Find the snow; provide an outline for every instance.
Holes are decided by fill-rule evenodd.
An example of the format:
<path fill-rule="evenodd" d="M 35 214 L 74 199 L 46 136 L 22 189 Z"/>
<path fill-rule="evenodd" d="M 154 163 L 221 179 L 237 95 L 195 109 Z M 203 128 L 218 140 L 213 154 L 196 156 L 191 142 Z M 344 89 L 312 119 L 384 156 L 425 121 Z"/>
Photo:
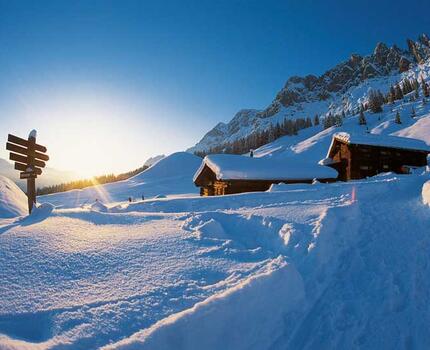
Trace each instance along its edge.
<path fill-rule="evenodd" d="M 153 165 L 160 160 L 166 157 L 163 153 L 162 155 L 158 155 L 153 157 L 148 158 L 143 165 L 149 167 Z"/>
<path fill-rule="evenodd" d="M 103 185 L 97 185 L 82 189 L 42 196 L 38 197 L 39 202 L 49 202 L 59 207 L 66 208 L 72 208 L 82 206 L 89 205 L 97 200 L 105 203 L 114 203 L 128 201 L 129 196 L 134 200 L 141 200 L 142 196 L 146 199 L 158 196 L 174 195 L 197 194 L 198 190 L 195 186 L 192 180 L 193 175 L 200 164 L 201 158 L 185 152 L 177 152 L 166 157 L 160 160 L 144 171 L 127 180 Z"/>
<path fill-rule="evenodd" d="M 211 155 L 205 157 L 199 169 L 194 176 L 194 182 L 206 165 L 214 172 L 218 180 L 236 180 L 240 179 L 255 180 L 284 180 L 307 179 L 321 178 L 322 179 L 336 178 L 337 174 L 336 170 L 313 163 L 307 163 L 296 160 L 285 159 L 283 160 L 266 157 L 258 158 L 225 154 Z"/>
<path fill-rule="evenodd" d="M 291 312 L 301 303 L 304 296 L 303 283 L 300 276 L 293 266 L 286 263 L 280 258 L 269 263 L 266 271 L 248 278 L 236 286 L 196 304 L 194 307 L 164 319 L 148 329 L 138 333 L 127 339 L 111 346 L 107 346 L 105 349 L 216 349 L 225 348 L 226 343 L 230 349 L 259 349 L 266 348 L 271 345 L 273 338 L 280 336 L 285 312 Z M 257 318 L 260 322 L 243 322 Z"/>
<path fill-rule="evenodd" d="M 317 348 L 321 349 L 362 347 L 367 349 L 394 348 L 399 344 L 410 344 L 415 348 L 427 348 L 430 344 L 427 325 L 430 321 L 428 310 L 430 283 L 427 277 L 430 272 L 429 207 L 422 204 L 422 188 L 428 188 L 429 172 L 421 171 L 411 175 L 386 174 L 365 180 L 344 183 L 277 185 L 275 191 L 215 197 L 180 196 L 132 202 L 118 206 L 108 202 L 81 208 L 59 209 L 46 204 L 36 209 L 29 218 L 0 220 L 0 335 L 0 349 L 94 349 L 102 347 L 109 349 L 252 349 Z"/>
<path fill-rule="evenodd" d="M 25 194 L 14 182 L 9 179 L 5 177 L 0 175 L 0 218 L 8 218 L 25 215 L 28 213 L 28 205 L 27 198 Z"/>
<path fill-rule="evenodd" d="M 422 197 L 423 203 L 428 205 L 429 207 L 430 205 L 430 181 L 426 181 L 428 182 L 424 183 L 422 190 Z"/>
<path fill-rule="evenodd" d="M 37 136 L 37 132 L 34 128 L 29 134 L 29 138 L 36 138 Z"/>
<path fill-rule="evenodd" d="M 410 126 L 394 133 L 394 135 L 398 136 L 407 137 L 418 139 L 424 141 L 428 145 L 430 145 L 430 116 L 426 116 L 418 120 L 417 122 Z"/>
<path fill-rule="evenodd" d="M 408 137 L 391 136 L 387 135 L 363 134 L 352 134 L 345 132 L 340 132 L 334 134 L 333 138 L 337 139 L 340 141 L 350 144 L 368 145 L 373 146 L 394 148 L 403 149 L 417 150 L 430 152 L 430 145 L 426 144 L 424 141 Z"/>

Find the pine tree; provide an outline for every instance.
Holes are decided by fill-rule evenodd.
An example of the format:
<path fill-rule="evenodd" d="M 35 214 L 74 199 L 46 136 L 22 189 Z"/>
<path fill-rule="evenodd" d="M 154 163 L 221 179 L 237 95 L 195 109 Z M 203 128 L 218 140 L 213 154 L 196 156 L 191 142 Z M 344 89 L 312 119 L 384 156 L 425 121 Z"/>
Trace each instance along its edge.
<path fill-rule="evenodd" d="M 387 96 L 388 103 L 393 103 L 395 100 L 395 90 L 393 86 L 391 84 L 390 90 Z"/>
<path fill-rule="evenodd" d="M 402 91 L 403 95 L 406 95 L 412 91 L 412 85 L 409 79 L 405 78 L 402 82 Z"/>
<path fill-rule="evenodd" d="M 416 89 L 415 90 L 414 96 L 415 100 L 419 98 L 419 91 L 420 90 Z"/>
<path fill-rule="evenodd" d="M 397 111 L 395 118 L 395 123 L 400 124 L 402 124 L 399 111 Z"/>
<path fill-rule="evenodd" d="M 414 78 L 411 83 L 412 87 L 414 90 L 418 90 L 419 86 L 418 81 L 416 78 Z"/>
<path fill-rule="evenodd" d="M 371 111 L 375 113 L 379 113 L 382 112 L 382 106 L 384 102 L 384 99 L 382 93 L 378 90 L 370 90 L 368 100 L 368 104 Z"/>
<path fill-rule="evenodd" d="M 415 118 L 416 117 L 416 113 L 414 107 L 412 107 L 411 114 L 411 118 Z"/>
<path fill-rule="evenodd" d="M 316 126 L 320 124 L 319 117 L 317 113 L 314 118 L 314 125 Z"/>
<path fill-rule="evenodd" d="M 399 85 L 400 84 L 396 84 L 395 89 L 395 100 L 399 100 L 403 99 L 403 94 L 402 90 Z"/>
<path fill-rule="evenodd" d="M 364 113 L 363 109 L 362 111 L 361 109 L 358 120 L 360 126 L 361 125 L 366 125 L 367 123 Z"/>
<path fill-rule="evenodd" d="M 342 110 L 342 118 L 345 118 L 346 117 L 345 112 L 346 111 Z"/>
<path fill-rule="evenodd" d="M 338 114 L 338 115 L 335 116 L 335 123 L 336 127 L 339 127 L 343 125 L 343 120 L 342 116 Z"/>
<path fill-rule="evenodd" d="M 424 80 L 425 79 L 421 78 L 421 85 L 423 93 L 424 98 L 425 97 L 429 97 L 429 90 L 428 86 Z"/>

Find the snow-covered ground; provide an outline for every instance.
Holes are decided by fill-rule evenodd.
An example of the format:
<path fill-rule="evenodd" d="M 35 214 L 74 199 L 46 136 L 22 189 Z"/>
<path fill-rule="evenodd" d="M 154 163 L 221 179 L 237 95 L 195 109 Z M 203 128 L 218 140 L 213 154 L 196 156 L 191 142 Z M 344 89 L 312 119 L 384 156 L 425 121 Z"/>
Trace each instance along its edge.
<path fill-rule="evenodd" d="M 26 214 L 28 210 L 27 198 L 24 192 L 11 180 L 1 175 L 0 176 L 0 218 L 11 218 L 22 215 Z"/>
<path fill-rule="evenodd" d="M 429 179 L 429 173 L 423 170 L 414 175 L 381 175 L 367 180 L 332 184 L 276 186 L 269 192 L 204 198 L 200 197 L 159 198 L 107 208 L 101 207 L 64 209 L 40 208 L 32 216 L 0 221 L 0 343 L 0 349 L 93 349 L 101 347 L 116 349 L 236 349 L 427 348 L 430 344 L 429 325 L 430 250 L 430 209 L 423 203 L 422 186 Z"/>

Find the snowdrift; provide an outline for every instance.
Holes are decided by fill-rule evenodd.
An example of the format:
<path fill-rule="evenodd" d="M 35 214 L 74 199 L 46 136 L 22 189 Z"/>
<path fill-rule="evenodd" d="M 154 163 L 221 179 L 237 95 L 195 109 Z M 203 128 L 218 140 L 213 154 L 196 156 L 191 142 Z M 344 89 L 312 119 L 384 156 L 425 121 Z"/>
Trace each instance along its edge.
<path fill-rule="evenodd" d="M 171 316 L 157 323 L 152 327 L 114 345 L 105 347 L 104 349 L 153 350 L 175 349 L 182 350 L 197 350 L 201 349 L 212 350 L 222 349 L 249 350 L 266 349 L 282 332 L 283 318 L 286 313 L 298 308 L 304 297 L 303 283 L 300 276 L 293 266 L 288 264 L 280 257 L 272 262 L 268 267 L 268 271 L 249 278 L 238 285 L 218 295 L 212 296 L 206 300 L 196 304 L 193 308 Z"/>
<path fill-rule="evenodd" d="M 143 195 L 145 199 L 173 195 L 198 194 L 198 189 L 193 183 L 192 178 L 201 163 L 201 158 L 185 152 L 177 152 L 159 160 L 149 168 L 142 172 L 127 180 L 103 185 L 97 185 L 80 190 L 74 190 L 66 192 L 53 194 L 39 197 L 39 202 L 49 202 L 59 207 L 66 208 L 71 208 L 94 203 L 96 200 L 105 204 L 115 202 L 119 202 L 128 201 L 129 197 L 135 200 L 141 200 Z"/>
<path fill-rule="evenodd" d="M 9 218 L 23 215 L 27 214 L 28 207 L 27 198 L 23 191 L 12 181 L 4 176 L 0 175 L 0 218 Z"/>

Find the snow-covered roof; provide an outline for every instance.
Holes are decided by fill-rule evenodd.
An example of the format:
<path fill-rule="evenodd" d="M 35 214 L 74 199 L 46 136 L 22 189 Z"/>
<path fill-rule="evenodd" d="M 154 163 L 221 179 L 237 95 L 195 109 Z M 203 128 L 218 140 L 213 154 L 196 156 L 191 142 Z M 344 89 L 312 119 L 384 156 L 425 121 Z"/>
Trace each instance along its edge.
<path fill-rule="evenodd" d="M 368 145 L 370 146 L 385 147 L 403 149 L 409 149 L 414 150 L 425 151 L 430 152 L 430 146 L 423 141 L 418 139 L 402 137 L 386 135 L 368 134 L 352 134 L 345 132 L 340 132 L 333 135 L 333 138 L 346 143 L 351 144 Z"/>
<path fill-rule="evenodd" d="M 286 158 L 281 159 L 279 158 L 275 159 L 267 157 L 256 158 L 252 157 L 226 154 L 207 155 L 202 162 L 194 177 L 195 182 L 206 165 L 214 172 L 218 180 L 281 180 L 326 179 L 337 178 L 337 170 L 314 163 L 308 163 Z"/>

